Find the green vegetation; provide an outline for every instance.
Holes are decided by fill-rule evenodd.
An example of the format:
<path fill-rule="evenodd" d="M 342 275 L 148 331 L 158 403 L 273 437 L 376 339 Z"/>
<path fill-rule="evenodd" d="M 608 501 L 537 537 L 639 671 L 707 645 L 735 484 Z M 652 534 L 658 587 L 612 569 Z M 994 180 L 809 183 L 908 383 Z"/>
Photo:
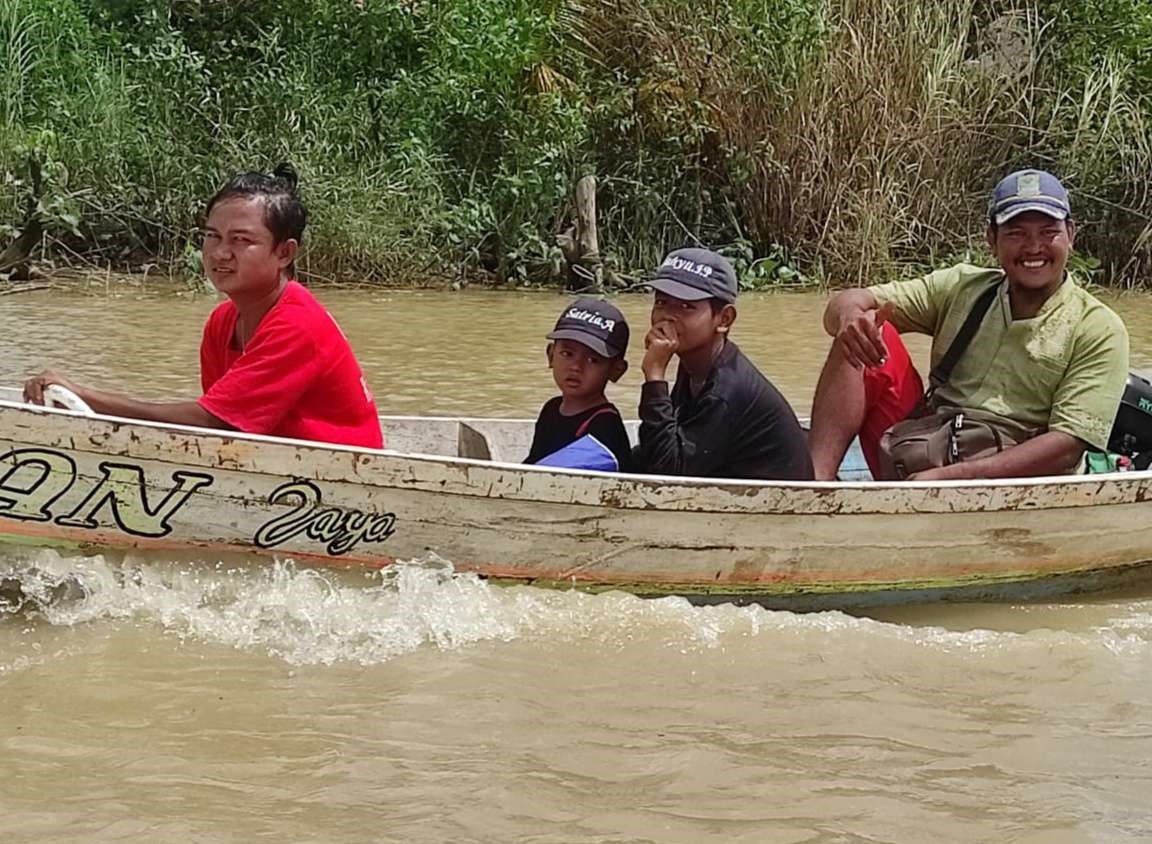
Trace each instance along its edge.
<path fill-rule="evenodd" d="M 921 267 L 979 247 L 983 202 L 997 178 L 1011 168 L 1036 164 L 1061 174 L 1074 192 L 1083 248 L 1102 283 L 1141 284 L 1149 277 L 1152 140 L 1152 0 L 512 0 L 0 0 L 0 250 L 24 234 L 45 261 L 100 266 L 183 265 L 195 252 L 198 209 L 227 173 L 293 161 L 313 215 L 305 267 L 317 276 L 405 282 L 486 274 L 500 282 L 560 283 L 560 255 L 554 239 L 571 217 L 571 187 L 586 172 L 599 176 L 601 244 L 609 267 L 626 280 L 670 248 L 696 241 L 723 248 L 741 265 L 748 286 L 788 285 L 814 278 L 842 285 Z"/>

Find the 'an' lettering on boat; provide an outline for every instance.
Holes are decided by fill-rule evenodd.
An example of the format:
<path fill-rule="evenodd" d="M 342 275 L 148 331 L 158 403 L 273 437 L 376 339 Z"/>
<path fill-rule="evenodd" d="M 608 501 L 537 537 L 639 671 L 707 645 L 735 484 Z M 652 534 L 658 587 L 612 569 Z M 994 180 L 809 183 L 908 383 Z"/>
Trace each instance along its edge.
<path fill-rule="evenodd" d="M 6 465 L 11 466 L 0 479 L 0 515 L 14 519 L 26 521 L 48 521 L 52 518 L 51 505 L 70 488 L 74 481 L 76 473 L 75 462 L 66 455 L 42 449 L 14 449 L 0 456 L 0 470 Z"/>
<path fill-rule="evenodd" d="M 172 531 L 168 521 L 184 504 L 194 492 L 212 483 L 212 476 L 193 472 L 177 471 L 171 476 L 176 485 L 154 509 L 149 507 L 144 492 L 146 485 L 143 469 L 133 465 L 102 462 L 99 467 L 104 477 L 72 512 L 56 520 L 57 524 L 74 527 L 95 528 L 100 524 L 96 517 L 103 507 L 108 507 L 117 526 L 126 532 L 136 536 L 163 537 Z"/>
<path fill-rule="evenodd" d="M 139 466 L 103 461 L 97 467 L 101 477 L 80 503 L 68 513 L 54 518 L 58 525 L 96 530 L 102 524 L 97 517 L 106 510 L 116 528 L 132 535 L 144 537 L 164 537 L 172 531 L 170 520 L 196 491 L 213 484 L 213 476 L 196 472 L 178 471 L 171 475 L 173 486 L 155 507 L 150 506 L 146 492 L 148 486 L 143 471 Z M 50 521 L 53 517 L 53 506 L 79 480 L 76 462 L 67 455 L 45 449 L 14 449 L 0 456 L 0 470 L 9 467 L 0 478 L 0 517 L 29 521 Z"/>

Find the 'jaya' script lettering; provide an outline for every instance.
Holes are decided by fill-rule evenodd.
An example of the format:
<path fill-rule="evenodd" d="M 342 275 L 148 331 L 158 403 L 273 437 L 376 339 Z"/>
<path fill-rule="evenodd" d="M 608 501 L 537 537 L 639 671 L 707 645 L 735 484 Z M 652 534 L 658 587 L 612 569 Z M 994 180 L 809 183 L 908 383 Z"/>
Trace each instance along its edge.
<path fill-rule="evenodd" d="M 275 490 L 269 498 L 270 503 L 277 504 L 287 500 L 295 505 L 291 511 L 270 521 L 261 527 L 254 538 L 255 544 L 262 548 L 270 548 L 301 535 L 325 543 L 328 553 L 338 556 L 349 552 L 362 542 L 382 542 L 394 533 L 396 517 L 391 513 L 378 514 L 334 507 L 323 507 L 321 490 L 313 483 L 301 480 L 285 484 Z"/>

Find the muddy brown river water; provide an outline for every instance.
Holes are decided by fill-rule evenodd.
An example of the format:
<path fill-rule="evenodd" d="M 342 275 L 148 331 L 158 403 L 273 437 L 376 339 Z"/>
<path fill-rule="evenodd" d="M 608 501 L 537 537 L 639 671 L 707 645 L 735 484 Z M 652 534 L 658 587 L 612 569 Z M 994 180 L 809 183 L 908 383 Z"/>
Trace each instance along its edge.
<path fill-rule="evenodd" d="M 375 842 L 1152 842 L 1152 589 L 1052 605 L 920 607 L 856 617 L 838 613 L 803 615 L 743 608 L 498 587 L 445 571 L 402 567 L 385 576 L 345 575 L 253 563 L 213 569 L 211 559 L 63 558 L 42 551 L 35 561 L 46 571 L 70 572 L 86 583 L 87 598 L 50 605 L 43 613 L 0 613 L 0 841 Z M 382 412 L 532 416 L 552 392 L 542 339 L 566 300 L 557 293 L 321 291 L 359 353 Z M 199 332 L 216 299 L 128 285 L 89 293 L 36 293 L 0 298 L 0 384 L 14 384 L 50 364 L 92 383 L 155 397 L 195 396 Z M 734 338 L 804 413 L 827 342 L 819 328 L 820 294 L 746 296 Z M 1130 295 L 1110 299 L 1130 325 L 1136 367 L 1152 367 L 1152 298 Z M 638 365 L 611 393 L 626 412 L 634 412 Z M 644 325 L 648 300 L 638 295 L 619 300 L 634 326 Z M 27 563 L 26 552 L 0 551 L 0 574 Z"/>

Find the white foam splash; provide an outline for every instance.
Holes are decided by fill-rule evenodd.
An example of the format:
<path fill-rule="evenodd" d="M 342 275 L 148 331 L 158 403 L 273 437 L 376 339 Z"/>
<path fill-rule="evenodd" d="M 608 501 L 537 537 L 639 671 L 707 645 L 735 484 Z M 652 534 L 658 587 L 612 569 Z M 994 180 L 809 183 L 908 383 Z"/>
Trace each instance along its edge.
<path fill-rule="evenodd" d="M 440 558 L 402 563 L 380 572 L 354 573 L 298 567 L 289 561 L 235 566 L 129 559 L 114 564 L 101 557 L 65 556 L 42 550 L 0 555 L 0 580 L 16 579 L 29 599 L 22 614 L 36 622 L 71 626 L 102 620 L 135 619 L 156 624 L 176 636 L 266 652 L 294 664 L 380 663 L 423 647 L 450 649 L 481 642 L 534 638 L 567 641 L 592 639 L 608 650 L 627 648 L 637 637 L 685 652 L 721 648 L 738 640 L 761 639 L 802 650 L 825 648 L 830 640 L 857 643 L 866 648 L 902 647 L 958 655 L 1008 649 L 1023 652 L 1069 646 L 1103 648 L 1115 655 L 1146 654 L 1152 647 L 1152 617 L 1146 613 L 1124 614 L 1125 623 L 1084 633 L 1044 629 L 1023 633 L 984 630 L 954 631 L 938 627 L 896 624 L 834 612 L 801 615 L 728 605 L 698 607 L 681 598 L 645 600 L 618 593 L 595 595 L 520 587 L 495 587 L 472 575 L 457 573 Z"/>

